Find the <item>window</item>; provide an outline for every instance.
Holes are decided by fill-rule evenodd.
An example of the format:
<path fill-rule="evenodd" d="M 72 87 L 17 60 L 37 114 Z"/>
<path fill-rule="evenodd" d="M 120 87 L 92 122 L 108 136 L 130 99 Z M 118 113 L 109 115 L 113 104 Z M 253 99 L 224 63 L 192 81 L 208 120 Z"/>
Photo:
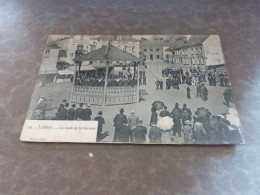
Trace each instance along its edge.
<path fill-rule="evenodd" d="M 46 54 L 49 54 L 50 52 L 49 48 L 48 50 L 45 51 Z"/>
<path fill-rule="evenodd" d="M 157 55 L 157 59 L 161 58 L 159 57 L 161 56 Z"/>
<path fill-rule="evenodd" d="M 144 49 L 144 51 L 147 51 L 147 49 Z"/>
<path fill-rule="evenodd" d="M 150 51 L 153 51 L 153 49 L 150 49 Z"/>
<path fill-rule="evenodd" d="M 156 48 L 156 51 L 159 51 L 159 48 Z"/>

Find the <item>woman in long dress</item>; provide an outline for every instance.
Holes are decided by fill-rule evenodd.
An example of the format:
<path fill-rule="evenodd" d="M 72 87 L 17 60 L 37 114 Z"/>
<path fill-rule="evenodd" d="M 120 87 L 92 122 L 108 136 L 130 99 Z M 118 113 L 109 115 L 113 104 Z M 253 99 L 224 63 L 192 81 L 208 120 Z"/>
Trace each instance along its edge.
<path fill-rule="evenodd" d="M 152 127 L 152 124 L 157 124 L 158 116 L 157 111 L 156 113 L 157 109 L 154 107 L 152 107 L 151 110 L 152 113 L 151 114 L 150 124 Z"/>

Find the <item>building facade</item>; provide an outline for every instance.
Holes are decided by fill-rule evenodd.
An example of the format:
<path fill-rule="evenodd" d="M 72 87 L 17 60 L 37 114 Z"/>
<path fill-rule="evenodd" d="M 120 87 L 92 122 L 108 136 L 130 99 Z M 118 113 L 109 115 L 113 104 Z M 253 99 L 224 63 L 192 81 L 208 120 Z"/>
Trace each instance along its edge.
<path fill-rule="evenodd" d="M 185 40 L 177 41 L 173 44 L 174 45 L 167 50 L 172 52 L 171 53 L 169 57 L 169 62 L 181 65 L 198 66 L 210 66 L 221 65 L 225 64 L 225 62 L 220 42 L 219 36 L 217 35 L 209 35 L 211 36 L 203 35 L 193 35 L 187 40 Z"/>
<path fill-rule="evenodd" d="M 96 38 L 91 38 L 89 48 L 90 46 L 90 51 L 92 51 L 100 48 L 103 46 L 107 46 L 110 39 L 112 41 L 112 45 L 124 51 L 137 57 L 140 57 L 140 41 L 134 38 L 129 35 L 116 35 L 114 36 L 100 36 Z"/>
<path fill-rule="evenodd" d="M 53 49 L 49 48 L 51 49 L 46 49 L 43 58 L 42 63 L 40 67 L 39 74 L 55 74 L 57 73 L 57 69 L 56 67 L 58 60 L 59 53 L 60 49 L 58 48 Z"/>
<path fill-rule="evenodd" d="M 173 45 L 172 50 L 173 48 L 172 58 L 172 62 L 178 64 L 183 65 L 198 66 L 205 65 L 205 60 L 204 49 L 202 43 L 209 37 L 207 36 L 201 35 L 203 36 L 197 35 L 193 35 L 195 36 L 191 36 L 188 41 L 182 40 L 177 43 Z"/>
<path fill-rule="evenodd" d="M 143 55 L 144 59 L 148 61 L 159 60 L 163 60 L 164 58 L 164 49 L 169 46 L 173 44 L 169 42 L 164 40 L 142 40 L 140 44 L 141 52 Z"/>

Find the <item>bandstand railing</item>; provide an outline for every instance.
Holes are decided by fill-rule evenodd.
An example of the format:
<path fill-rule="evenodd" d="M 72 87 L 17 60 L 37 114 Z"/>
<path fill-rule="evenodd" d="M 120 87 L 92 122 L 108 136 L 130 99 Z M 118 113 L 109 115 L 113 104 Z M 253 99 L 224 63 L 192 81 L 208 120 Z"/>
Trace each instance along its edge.
<path fill-rule="evenodd" d="M 104 87 L 98 86 L 79 86 L 75 85 L 73 88 L 71 96 L 71 102 L 78 103 L 83 103 L 100 105 L 104 104 L 104 97 L 105 97 L 105 105 L 119 104 L 134 103 L 139 101 L 139 91 L 137 94 L 138 87 L 136 86 L 109 86 L 106 88 L 106 92 L 105 96 L 104 95 Z"/>

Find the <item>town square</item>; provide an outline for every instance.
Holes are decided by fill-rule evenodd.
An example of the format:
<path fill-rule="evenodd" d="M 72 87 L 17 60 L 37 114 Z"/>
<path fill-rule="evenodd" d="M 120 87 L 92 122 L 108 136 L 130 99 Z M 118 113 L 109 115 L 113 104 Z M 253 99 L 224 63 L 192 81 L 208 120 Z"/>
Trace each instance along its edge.
<path fill-rule="evenodd" d="M 108 143 L 133 143 L 174 144 L 216 144 L 243 143 L 243 137 L 239 123 L 236 119 L 237 115 L 225 62 L 219 38 L 215 35 L 172 36 L 132 35 L 110 36 L 50 36 L 46 48 L 35 89 L 27 117 L 34 120 L 97 120 L 98 128 L 97 142 Z"/>

